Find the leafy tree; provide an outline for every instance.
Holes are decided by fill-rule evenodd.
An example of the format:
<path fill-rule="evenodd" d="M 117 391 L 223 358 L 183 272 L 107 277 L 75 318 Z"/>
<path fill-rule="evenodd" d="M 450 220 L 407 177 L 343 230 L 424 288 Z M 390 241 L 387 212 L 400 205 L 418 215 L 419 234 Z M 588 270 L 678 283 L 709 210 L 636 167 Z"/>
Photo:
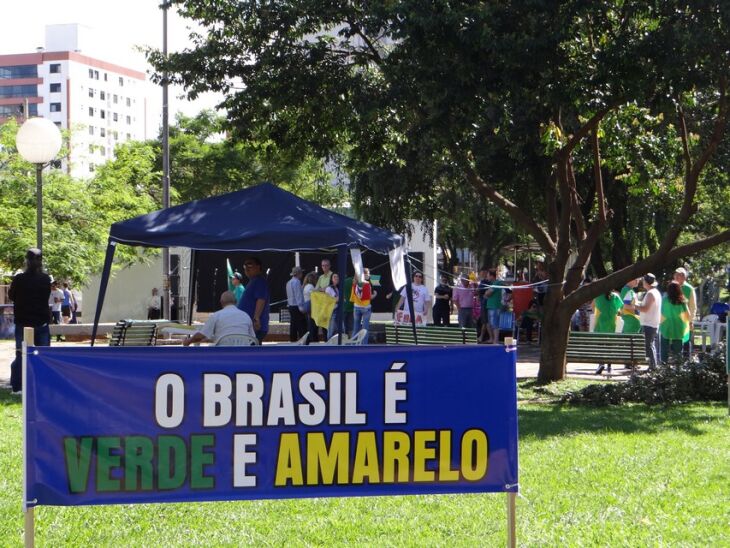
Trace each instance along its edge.
<path fill-rule="evenodd" d="M 208 90 L 224 92 L 229 126 L 237 136 L 265 135 L 281 147 L 323 154 L 346 150 L 358 200 L 390 210 L 394 220 L 442 196 L 439 183 L 469 184 L 479 196 L 497 206 L 538 243 L 546 255 L 551 287 L 546 299 L 539 381 L 563 379 L 570 317 L 579 305 L 648 271 L 729 240 L 730 231 L 709 207 L 698 215 L 698 200 L 712 184 L 712 170 L 727 171 L 724 156 L 715 154 L 727 140 L 730 13 L 722 1 L 653 0 L 454 2 L 279 2 L 178 0 L 179 11 L 205 28 L 205 34 L 195 34 L 193 49 L 164 58 L 157 52 L 149 52 L 150 61 L 186 88 L 191 97 Z M 610 218 L 628 208 L 616 227 L 641 234 L 632 250 L 612 257 L 615 270 L 587 286 L 580 285 L 592 255 L 610 235 L 621 245 L 619 234 L 611 233 Z"/>

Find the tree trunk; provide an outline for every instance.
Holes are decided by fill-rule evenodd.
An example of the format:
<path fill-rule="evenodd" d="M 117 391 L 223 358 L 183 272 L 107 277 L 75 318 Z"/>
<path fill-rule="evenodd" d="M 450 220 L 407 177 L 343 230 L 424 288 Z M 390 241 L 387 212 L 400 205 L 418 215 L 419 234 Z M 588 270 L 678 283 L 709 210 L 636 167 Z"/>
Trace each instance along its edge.
<path fill-rule="evenodd" d="M 566 352 L 572 312 L 559 306 L 554 306 L 551 312 L 546 305 L 541 328 L 541 348 L 539 369 L 537 378 L 538 384 L 544 384 L 565 379 L 566 373 Z"/>

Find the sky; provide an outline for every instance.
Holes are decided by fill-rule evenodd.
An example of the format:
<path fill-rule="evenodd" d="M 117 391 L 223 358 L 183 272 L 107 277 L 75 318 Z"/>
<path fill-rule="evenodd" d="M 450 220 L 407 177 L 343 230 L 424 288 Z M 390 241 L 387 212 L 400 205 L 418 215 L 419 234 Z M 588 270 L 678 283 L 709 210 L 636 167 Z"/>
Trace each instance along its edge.
<path fill-rule="evenodd" d="M 135 46 L 162 47 L 162 12 L 159 8 L 161 0 L 23 0 L 2 2 L 0 26 L 0 54 L 23 53 L 35 52 L 37 47 L 45 45 L 45 25 L 54 24 L 78 23 L 93 29 L 96 39 L 95 51 L 86 51 L 87 55 L 109 61 L 147 73 L 151 70 L 141 53 L 134 50 Z M 192 102 L 179 97 L 183 91 L 179 88 L 170 88 L 170 121 L 174 121 L 174 113 L 179 111 L 192 116 L 204 108 L 213 108 L 221 97 L 211 94 Z M 189 45 L 188 37 L 190 22 L 180 17 L 171 9 L 168 14 L 168 51 L 180 50 Z M 150 86 L 150 117 L 154 119 L 161 114 L 162 89 Z"/>

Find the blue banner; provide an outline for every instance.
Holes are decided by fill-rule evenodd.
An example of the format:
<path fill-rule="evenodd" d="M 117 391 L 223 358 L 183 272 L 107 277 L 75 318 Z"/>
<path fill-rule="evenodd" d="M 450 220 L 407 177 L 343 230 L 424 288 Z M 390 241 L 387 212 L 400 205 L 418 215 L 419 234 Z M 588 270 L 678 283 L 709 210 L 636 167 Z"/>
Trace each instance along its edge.
<path fill-rule="evenodd" d="M 517 423 L 514 349 L 494 346 L 412 347 L 386 346 L 354 347 L 269 347 L 134 348 L 70 348 L 30 347 L 28 354 L 26 387 L 26 495 L 30 505 L 70 505 L 280 498 L 517 491 Z"/>

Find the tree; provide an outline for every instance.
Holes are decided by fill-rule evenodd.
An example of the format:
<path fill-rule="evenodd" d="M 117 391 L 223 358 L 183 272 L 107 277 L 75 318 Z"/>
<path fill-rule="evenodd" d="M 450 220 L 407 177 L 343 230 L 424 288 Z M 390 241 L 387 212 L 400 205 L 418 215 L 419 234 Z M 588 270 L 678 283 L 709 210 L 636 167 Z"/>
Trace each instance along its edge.
<path fill-rule="evenodd" d="M 539 382 L 563 379 L 570 317 L 579 305 L 650 270 L 730 240 L 730 229 L 712 230 L 718 221 L 696 223 L 699 199 L 714 169 L 727 169 L 715 152 L 727 139 L 730 14 L 722 2 L 662 0 L 451 2 L 286 2 L 276 3 L 178 0 L 181 14 L 197 21 L 207 33 L 194 35 L 194 48 L 165 58 L 158 52 L 148 53 L 153 66 L 170 71 L 171 79 L 185 87 L 191 97 L 208 90 L 224 92 L 229 126 L 238 135 L 266 135 L 279 146 L 326 154 L 345 149 L 359 199 L 403 212 L 418 207 L 427 188 L 439 180 L 430 176 L 443 171 L 459 174 L 450 183 L 467 182 L 479 196 L 497 206 L 541 246 L 547 261 L 551 289 L 546 298 Z M 589 285 L 580 285 L 598 243 L 610 236 L 611 202 L 624 206 L 625 196 L 636 198 L 634 217 L 647 220 L 642 242 L 629 254 L 614 257 L 615 270 Z M 626 115 L 636 108 L 662 121 L 658 130 L 667 145 L 657 147 L 676 169 L 650 171 L 651 150 L 636 149 L 638 166 L 628 164 L 629 152 L 613 155 L 605 138 L 609 122 L 619 125 L 617 133 L 631 134 Z M 381 200 L 395 191 L 388 186 L 398 179 L 406 185 L 395 200 Z M 695 233 L 691 242 L 680 239 L 686 233 Z M 638 134 L 650 138 L 648 126 Z M 380 173 L 390 174 L 377 184 Z"/>
<path fill-rule="evenodd" d="M 52 275 L 59 279 L 69 279 L 82 284 L 86 282 L 90 275 L 101 270 L 110 223 L 151 211 L 155 202 L 149 194 L 149 178 L 143 178 L 145 156 L 131 146 L 124 145 L 118 152 L 117 160 L 101 168 L 95 179 L 89 181 L 75 180 L 59 169 L 47 169 L 43 179 L 43 199 L 44 263 Z M 15 135 L 19 127 L 15 119 L 0 125 L 0 212 L 0 231 L 4 236 L 0 241 L 0 268 L 12 272 L 22 268 L 26 249 L 36 245 L 36 222 L 35 170 L 32 165 L 21 159 L 15 148 Z M 120 256 L 123 261 L 137 260 L 137 255 L 123 252 Z"/>

